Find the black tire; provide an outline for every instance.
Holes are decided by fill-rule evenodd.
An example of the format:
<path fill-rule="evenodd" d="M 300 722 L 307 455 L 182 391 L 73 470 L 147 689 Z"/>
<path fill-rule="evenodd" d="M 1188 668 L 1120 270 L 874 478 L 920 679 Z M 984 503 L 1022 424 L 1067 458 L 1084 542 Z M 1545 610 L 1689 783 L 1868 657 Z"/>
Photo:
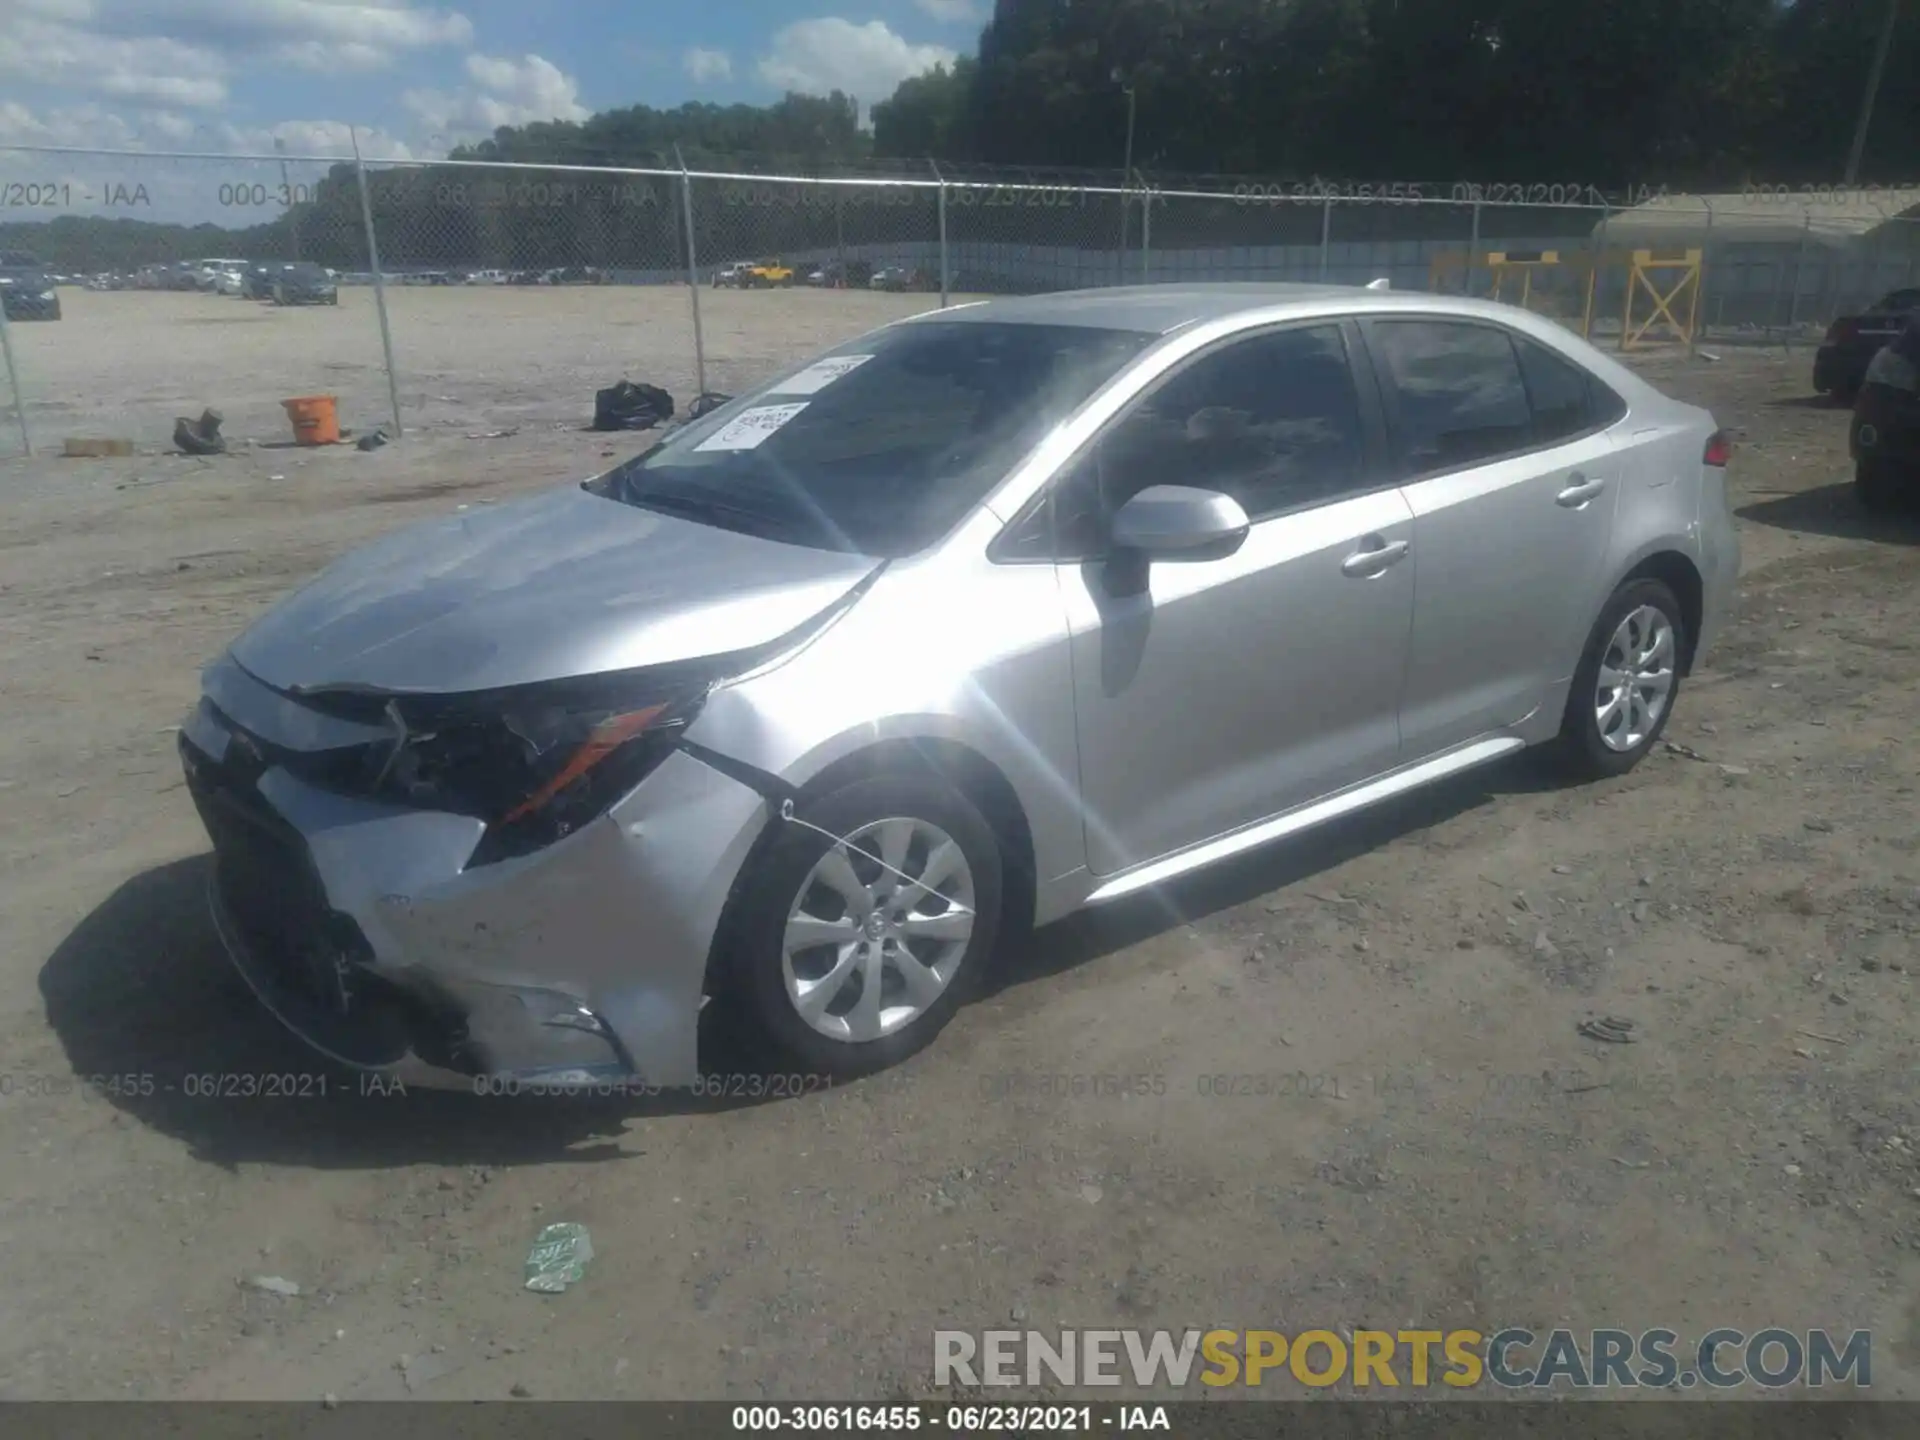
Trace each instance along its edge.
<path fill-rule="evenodd" d="M 789 915 L 809 872 L 834 843 L 807 826 L 785 822 L 756 853 L 721 925 L 721 999 L 740 1008 L 746 1021 L 785 1059 L 810 1076 L 850 1079 L 892 1066 L 928 1045 L 977 988 L 992 958 L 1002 919 L 1003 861 L 994 831 L 971 800 L 943 778 L 930 774 L 896 773 L 860 780 L 796 806 L 795 817 L 844 837 L 877 820 L 895 817 L 921 820 L 939 827 L 957 843 L 973 875 L 975 921 L 966 948 L 947 988 L 923 1013 L 893 1032 L 866 1043 L 837 1040 L 817 1032 L 797 1013 L 786 989 L 783 942 Z M 866 858 L 855 856 L 857 865 L 872 866 Z M 918 873 L 911 862 L 901 868 Z"/>
<path fill-rule="evenodd" d="M 1670 588 L 1656 579 L 1640 578 L 1624 582 L 1603 606 L 1588 639 L 1571 686 L 1556 749 L 1563 768 L 1579 779 L 1598 779 L 1622 775 L 1634 768 L 1657 743 L 1680 697 L 1685 657 L 1690 643 L 1682 609 Z M 1660 611 L 1674 635 L 1673 681 L 1662 710 L 1641 740 L 1630 749 L 1616 750 L 1602 739 L 1596 712 L 1599 672 L 1616 630 L 1627 616 L 1644 606 Z"/>
<path fill-rule="evenodd" d="M 1875 514 L 1889 513 L 1897 508 L 1903 496 L 1903 489 L 1898 472 L 1886 460 L 1872 459 L 1857 461 L 1854 484 L 1855 494 L 1864 509 Z"/>

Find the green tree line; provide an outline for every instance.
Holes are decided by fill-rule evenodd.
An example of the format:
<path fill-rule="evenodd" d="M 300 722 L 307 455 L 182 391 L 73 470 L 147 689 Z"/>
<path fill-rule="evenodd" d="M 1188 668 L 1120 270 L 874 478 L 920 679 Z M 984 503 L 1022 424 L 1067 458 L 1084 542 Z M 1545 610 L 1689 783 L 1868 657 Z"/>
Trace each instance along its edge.
<path fill-rule="evenodd" d="M 1135 164 L 1155 178 L 1261 176 L 1269 179 L 1541 185 L 1621 197 L 1642 186 L 1724 190 L 1839 180 L 1884 14 L 1884 0 L 1604 0 L 1565 6 L 1531 0 L 998 0 L 974 56 L 909 80 L 873 109 L 866 129 L 852 97 L 788 95 L 771 105 L 631 106 L 572 121 L 503 128 L 447 160 L 558 167 L 625 166 L 797 175 L 983 175 L 985 167 L 1023 166 L 1026 175 L 1118 182 L 1132 104 Z M 382 261 L 391 268 L 592 266 L 669 274 L 687 262 L 678 178 L 598 177 L 561 170 L 490 170 L 467 164 L 368 168 Z M 368 268 L 356 177 L 337 165 L 305 201 L 270 222 L 236 230 L 77 217 L 0 228 L 0 245 L 36 251 L 55 269 L 98 270 L 213 253 L 314 260 L 342 269 Z M 742 179 L 694 182 L 694 243 L 703 268 L 730 260 L 931 242 L 938 228 L 934 193 L 773 186 Z M 1920 183 L 1920 8 L 1910 2 L 1894 40 L 1859 178 L 1863 182 Z M 1119 202 L 1097 196 L 1041 215 L 1023 207 L 957 206 L 949 230 L 956 241 L 1027 240 L 1093 248 L 1117 243 Z M 1275 242 L 1272 215 L 1224 206 L 1202 218 L 1219 243 Z M 1401 228 L 1415 217 L 1383 211 L 1366 223 Z"/>

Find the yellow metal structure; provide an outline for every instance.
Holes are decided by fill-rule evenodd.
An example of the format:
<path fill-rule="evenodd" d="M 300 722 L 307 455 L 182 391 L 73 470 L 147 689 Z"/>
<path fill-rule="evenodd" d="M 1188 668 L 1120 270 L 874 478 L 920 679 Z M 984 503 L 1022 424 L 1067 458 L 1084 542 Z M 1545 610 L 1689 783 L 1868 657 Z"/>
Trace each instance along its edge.
<path fill-rule="evenodd" d="M 1477 252 L 1447 252 L 1435 255 L 1430 266 L 1430 289 L 1442 291 L 1442 279 L 1456 270 L 1471 278 L 1483 270 L 1489 278 L 1485 289 L 1478 289 L 1471 279 L 1464 285 L 1470 294 L 1532 310 L 1536 272 L 1543 275 L 1562 269 L 1571 274 L 1586 269 L 1584 307 L 1579 330 L 1583 337 L 1591 334 L 1593 281 L 1591 260 L 1580 254 L 1564 260 L 1558 250 L 1522 252 L 1490 251 Z"/>
<path fill-rule="evenodd" d="M 1703 252 L 1694 248 L 1663 259 L 1648 249 L 1630 251 L 1630 264 L 1620 349 L 1639 349 L 1655 326 L 1664 323 L 1677 340 L 1692 347 L 1696 330 Z M 1636 322 L 1636 303 L 1643 290 L 1652 304 L 1643 321 Z M 1675 307 L 1684 301 L 1684 321 Z"/>

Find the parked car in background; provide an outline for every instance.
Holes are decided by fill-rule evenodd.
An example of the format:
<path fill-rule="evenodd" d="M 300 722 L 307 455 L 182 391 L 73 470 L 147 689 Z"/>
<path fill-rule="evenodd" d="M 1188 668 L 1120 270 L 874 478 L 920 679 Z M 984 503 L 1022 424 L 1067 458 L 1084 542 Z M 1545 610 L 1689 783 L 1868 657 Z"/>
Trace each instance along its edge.
<path fill-rule="evenodd" d="M 729 263 L 716 269 L 713 275 L 712 284 L 714 288 L 745 288 L 748 275 L 752 268 L 752 263 L 742 261 Z"/>
<path fill-rule="evenodd" d="M 745 284 L 747 288 L 781 288 L 793 285 L 796 280 L 796 274 L 792 267 L 777 259 L 768 259 L 751 264 L 746 273 Z"/>
<path fill-rule="evenodd" d="M 295 262 L 279 267 L 272 276 L 272 296 L 274 304 L 284 306 L 307 305 L 338 305 L 337 284 L 323 268 L 310 262 Z"/>
<path fill-rule="evenodd" d="M 244 269 L 248 262 L 242 259 L 222 258 L 213 258 L 193 262 L 190 268 L 195 286 L 201 290 L 212 291 L 218 290 L 223 275 Z"/>
<path fill-rule="evenodd" d="M 246 291 L 247 271 L 243 268 L 235 268 L 222 271 L 216 277 L 214 287 L 217 293 L 229 296 L 244 296 Z"/>
<path fill-rule="evenodd" d="M 2 251 L 0 255 L 0 303 L 8 320 L 28 321 L 33 320 L 56 321 L 62 318 L 60 299 L 52 275 L 33 253 L 24 251 Z"/>
<path fill-rule="evenodd" d="M 1729 443 L 1708 412 L 1676 401 L 1546 316 L 1464 297 L 1297 285 L 1157 285 L 999 301 L 916 316 L 856 339 L 703 415 L 598 478 L 397 532 L 342 560 L 261 618 L 211 668 L 178 740 L 188 786 L 214 842 L 214 922 L 236 966 L 269 1010 L 316 1049 L 359 1068 L 472 1087 L 473 1077 L 689 1087 L 702 1077 L 698 1020 L 708 999 L 758 1033 L 772 1073 L 854 1076 L 897 1061 L 933 1039 L 1019 931 L 1154 887 L 1531 747 L 1549 745 L 1576 776 L 1624 775 L 1657 746 L 1690 670 L 1710 649 L 1731 605 L 1740 556 L 1725 480 Z"/>
<path fill-rule="evenodd" d="M 1869 365 L 1878 351 L 1900 333 L 1908 313 L 1920 308 L 1920 288 L 1903 288 L 1889 293 L 1862 312 L 1833 320 L 1821 345 L 1816 350 L 1813 369 L 1813 390 L 1843 402 L 1852 402 L 1859 390 Z"/>
<path fill-rule="evenodd" d="M 868 288 L 871 282 L 874 268 L 868 262 L 856 260 L 847 262 L 831 262 L 813 270 L 806 277 L 807 285 L 819 288 Z"/>
<path fill-rule="evenodd" d="M 871 289 L 895 292 L 922 291 L 934 288 L 931 277 L 926 271 L 917 268 L 904 266 L 887 266 L 872 273 L 870 284 Z"/>
<path fill-rule="evenodd" d="M 1920 499 L 1920 308 L 1910 309 L 1900 332 L 1871 358 L 1859 386 L 1849 433 L 1850 454 L 1855 464 L 1855 488 L 1860 501 L 1870 510 L 1884 510 Z"/>

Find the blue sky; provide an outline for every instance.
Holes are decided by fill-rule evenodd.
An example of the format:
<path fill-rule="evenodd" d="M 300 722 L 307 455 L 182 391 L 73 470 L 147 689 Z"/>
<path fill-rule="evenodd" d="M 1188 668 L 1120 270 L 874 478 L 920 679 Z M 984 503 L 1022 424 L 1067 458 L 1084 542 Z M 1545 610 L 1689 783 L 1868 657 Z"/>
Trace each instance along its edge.
<path fill-rule="evenodd" d="M 0 146 L 46 144 L 228 152 L 269 150 L 277 139 L 295 153 L 340 153 L 354 124 L 369 155 L 425 157 L 505 123 L 583 118 L 592 111 L 638 103 L 669 107 L 687 100 L 765 103 L 789 88 L 821 94 L 837 85 L 869 104 L 888 95 L 900 79 L 974 48 L 989 0 L 548 0 L 113 0 L 0 0 Z"/>

